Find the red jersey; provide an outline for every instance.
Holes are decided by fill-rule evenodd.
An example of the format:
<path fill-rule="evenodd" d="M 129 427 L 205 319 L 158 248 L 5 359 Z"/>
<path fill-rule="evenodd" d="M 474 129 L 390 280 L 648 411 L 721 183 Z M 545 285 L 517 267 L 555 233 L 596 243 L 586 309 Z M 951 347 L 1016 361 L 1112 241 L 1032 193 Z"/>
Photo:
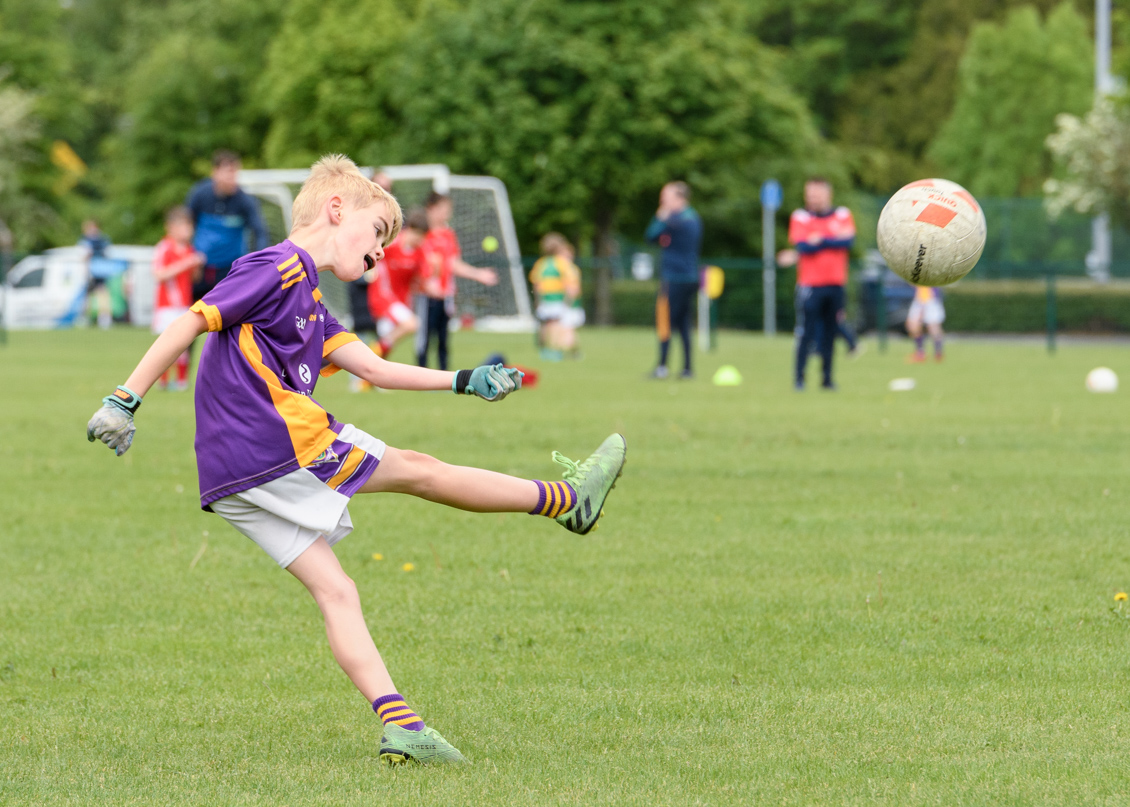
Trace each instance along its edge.
<path fill-rule="evenodd" d="M 804 209 L 795 210 L 790 219 L 788 239 L 799 251 L 797 283 L 803 286 L 847 285 L 849 251 L 856 233 L 852 213 L 846 207 L 837 207 L 825 214 L 816 214 Z M 818 236 L 823 244 L 814 248 L 806 243 L 812 235 Z"/>
<path fill-rule="evenodd" d="M 171 278 L 158 282 L 156 290 L 155 308 L 187 308 L 192 305 L 192 267 L 187 268 Z M 166 236 L 156 246 L 153 261 L 154 272 L 160 269 L 164 269 L 192 255 L 195 251 L 191 244 L 181 244 Z"/>
<path fill-rule="evenodd" d="M 424 239 L 424 248 L 429 254 L 438 256 L 441 296 L 446 297 L 454 296 L 456 288 L 452 265 L 454 260 L 461 259 L 461 250 L 455 232 L 448 227 L 430 229 Z M 429 262 L 425 277 L 432 276 L 434 269 L 433 264 Z"/>
<path fill-rule="evenodd" d="M 411 307 L 410 297 L 417 288 L 420 277 L 425 276 L 428 269 L 427 262 L 427 253 L 423 246 L 411 250 L 406 247 L 402 238 L 398 237 L 392 244 L 385 248 L 384 259 L 376 266 L 376 279 L 368 285 L 368 302 L 371 314 L 377 318 L 384 317 L 390 306 L 396 301 Z"/>

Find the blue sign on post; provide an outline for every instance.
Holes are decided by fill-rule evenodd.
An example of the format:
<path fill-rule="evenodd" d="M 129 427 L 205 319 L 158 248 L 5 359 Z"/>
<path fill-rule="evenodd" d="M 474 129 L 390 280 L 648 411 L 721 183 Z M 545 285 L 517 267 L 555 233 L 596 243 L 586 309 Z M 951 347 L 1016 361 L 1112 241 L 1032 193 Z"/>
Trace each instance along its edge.
<path fill-rule="evenodd" d="M 780 208 L 783 200 L 781 185 L 776 179 L 769 179 L 763 182 L 760 191 L 760 199 L 761 203 L 764 207 L 776 210 Z"/>
<path fill-rule="evenodd" d="M 763 314 L 764 332 L 766 336 L 773 336 L 776 332 L 776 314 L 775 215 L 782 203 L 782 191 L 780 183 L 775 179 L 768 179 L 761 185 L 760 196 L 762 207 L 763 264 Z"/>

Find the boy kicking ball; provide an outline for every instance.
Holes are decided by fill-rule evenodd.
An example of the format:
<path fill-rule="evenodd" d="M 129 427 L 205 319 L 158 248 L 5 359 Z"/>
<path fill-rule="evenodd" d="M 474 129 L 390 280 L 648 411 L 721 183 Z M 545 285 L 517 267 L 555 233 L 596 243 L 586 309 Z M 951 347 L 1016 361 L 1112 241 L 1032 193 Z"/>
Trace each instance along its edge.
<path fill-rule="evenodd" d="M 334 658 L 383 721 L 379 758 L 386 763 L 465 763 L 461 753 L 413 712 L 395 686 L 366 626 L 356 586 L 341 567 L 331 547 L 353 530 L 347 504 L 356 493 L 398 492 L 472 512 L 523 512 L 551 517 L 572 532 L 584 534 L 595 528 L 605 500 L 624 466 L 626 445 L 622 436 L 613 434 L 584 462 L 577 464 L 554 452 L 554 459 L 566 467 L 563 482 L 529 481 L 482 469 L 449 465 L 420 453 L 394 448 L 352 425 L 338 422 L 311 397 L 318 376 L 344 369 L 380 388 L 408 390 L 450 390 L 496 402 L 521 387 L 521 372 L 499 365 L 449 372 L 385 362 L 339 324 L 321 302 L 316 273 L 325 270 L 347 283 L 375 265 L 402 225 L 401 210 L 393 197 L 363 176 L 349 158 L 333 154 L 317 162 L 294 203 L 290 239 L 236 261 L 230 274 L 160 335 L 125 383 L 103 402 L 88 424 L 88 440 L 100 440 L 121 455 L 130 448 L 135 430 L 134 417 L 147 391 L 196 337 L 208 330 L 196 384 L 196 445 L 202 508 L 219 514 L 304 584 L 321 610 Z"/>

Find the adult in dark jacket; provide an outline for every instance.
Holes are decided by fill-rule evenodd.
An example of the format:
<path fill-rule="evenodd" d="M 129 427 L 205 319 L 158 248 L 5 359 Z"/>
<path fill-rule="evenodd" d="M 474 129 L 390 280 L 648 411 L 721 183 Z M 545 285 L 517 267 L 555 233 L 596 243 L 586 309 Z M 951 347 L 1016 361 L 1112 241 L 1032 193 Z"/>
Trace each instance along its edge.
<path fill-rule="evenodd" d="M 656 308 L 656 325 L 659 342 L 659 361 L 652 374 L 653 378 L 663 379 L 668 377 L 667 360 L 672 329 L 677 330 L 682 338 L 684 353 L 684 367 L 681 378 L 692 378 L 690 319 L 699 286 L 699 267 L 702 236 L 702 222 L 696 211 L 689 206 L 690 188 L 685 182 L 675 181 L 664 185 L 661 191 L 659 207 L 645 234 L 647 241 L 660 245 L 660 288 Z"/>
<path fill-rule="evenodd" d="M 193 299 L 198 300 L 228 274 L 234 261 L 245 254 L 269 247 L 269 234 L 261 216 L 257 200 L 239 187 L 237 177 L 242 163 L 239 155 L 229 150 L 218 150 L 213 155 L 211 176 L 196 183 L 188 194 L 185 205 L 191 212 L 195 229 L 193 247 L 206 256 L 205 264 L 193 285 Z"/>

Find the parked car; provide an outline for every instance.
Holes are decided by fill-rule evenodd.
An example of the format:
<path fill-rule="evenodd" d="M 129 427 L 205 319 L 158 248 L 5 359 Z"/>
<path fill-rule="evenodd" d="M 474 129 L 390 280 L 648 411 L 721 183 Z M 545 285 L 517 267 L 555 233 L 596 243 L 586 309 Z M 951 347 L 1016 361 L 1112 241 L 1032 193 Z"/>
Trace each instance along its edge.
<path fill-rule="evenodd" d="M 914 287 L 889 269 L 878 250 L 869 250 L 864 257 L 860 281 L 860 304 L 857 309 L 856 330 L 860 333 L 867 333 L 880 325 L 879 315 L 880 307 L 885 311 L 885 325 L 888 330 L 905 330 L 905 320 L 914 295 Z"/>
<path fill-rule="evenodd" d="M 89 264 L 86 251 L 80 246 L 50 249 L 42 254 L 28 256 L 16 264 L 9 272 L 0 292 L 0 305 L 4 326 L 10 329 L 47 329 L 74 326 L 83 314 L 89 279 Z M 129 320 L 133 325 L 146 326 L 151 322 L 155 282 L 151 270 L 154 248 L 149 246 L 113 245 L 107 249 L 106 259 L 123 263 L 121 276 L 122 291 L 128 303 Z"/>

